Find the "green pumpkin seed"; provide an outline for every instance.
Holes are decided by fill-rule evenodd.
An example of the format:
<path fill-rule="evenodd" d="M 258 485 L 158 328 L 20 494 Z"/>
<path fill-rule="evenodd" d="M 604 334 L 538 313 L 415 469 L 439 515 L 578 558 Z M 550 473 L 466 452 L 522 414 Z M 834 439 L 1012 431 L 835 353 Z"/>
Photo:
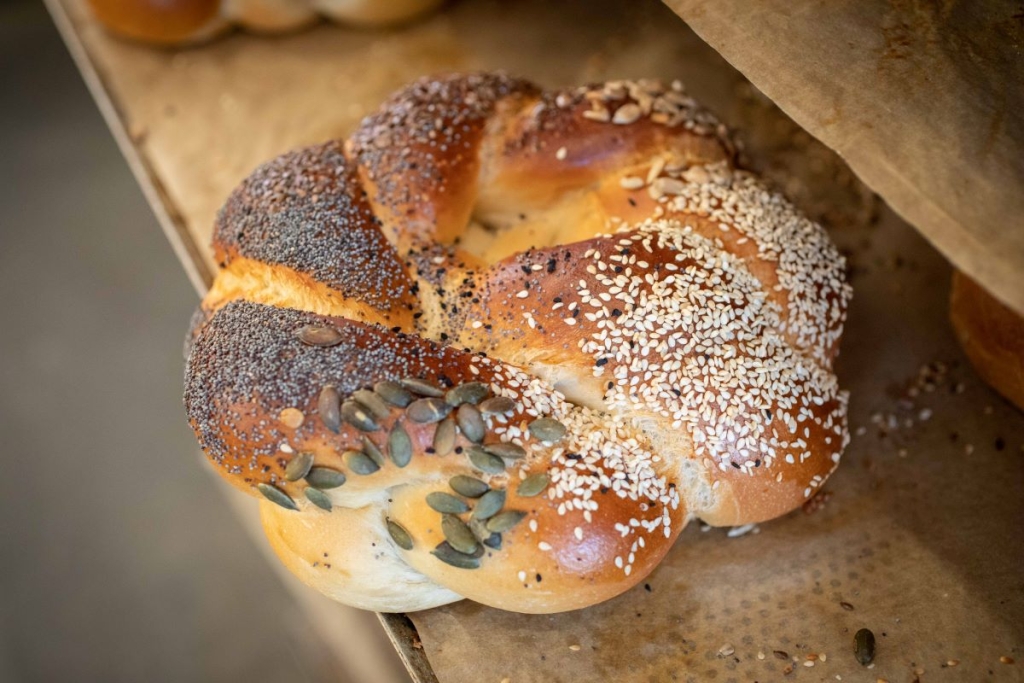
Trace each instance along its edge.
<path fill-rule="evenodd" d="M 307 452 L 300 452 L 291 459 L 286 466 L 284 472 L 284 476 L 287 481 L 292 482 L 302 479 L 307 475 L 314 461 L 314 454 Z"/>
<path fill-rule="evenodd" d="M 452 407 L 440 398 L 422 398 L 411 403 L 406 410 L 406 415 L 412 420 L 419 423 L 428 424 L 438 422 L 445 418 L 451 412 Z"/>
<path fill-rule="evenodd" d="M 311 486 L 304 489 L 304 494 L 308 501 L 319 508 L 328 512 L 331 512 L 333 506 L 330 498 L 327 494 L 320 490 Z"/>
<path fill-rule="evenodd" d="M 371 415 L 369 410 L 357 402 L 352 400 L 344 402 L 341 406 L 340 413 L 342 419 L 349 424 L 364 432 L 375 431 L 380 428 Z"/>
<path fill-rule="evenodd" d="M 412 444 L 410 436 L 402 424 L 396 422 L 388 438 L 388 451 L 391 458 L 397 466 L 401 468 L 408 465 L 412 456 Z"/>
<path fill-rule="evenodd" d="M 560 421 L 546 417 L 535 420 L 529 424 L 529 430 L 532 436 L 536 439 L 552 443 L 559 441 L 566 433 L 567 429 Z"/>
<path fill-rule="evenodd" d="M 854 640 L 854 651 L 855 657 L 859 663 L 865 666 L 869 665 L 873 661 L 875 654 L 875 636 L 871 630 L 863 628 L 856 632 Z"/>
<path fill-rule="evenodd" d="M 540 494 L 546 489 L 550 482 L 548 475 L 544 473 L 536 473 L 521 481 L 516 490 L 517 495 L 521 497 L 533 497 Z"/>
<path fill-rule="evenodd" d="M 472 518 L 479 520 L 488 520 L 499 512 L 505 504 L 506 496 L 506 491 L 502 489 L 493 489 L 482 496 L 477 503 L 473 511 Z"/>
<path fill-rule="evenodd" d="M 363 452 L 380 467 L 383 467 L 386 461 L 383 454 L 374 442 L 369 439 L 370 438 L 363 434 L 361 439 L 363 447 Z"/>
<path fill-rule="evenodd" d="M 322 326 L 308 325 L 300 328 L 297 332 L 297 336 L 301 342 L 309 346 L 322 347 L 330 347 L 339 344 L 342 340 L 342 335 L 339 330 L 332 327 Z"/>
<path fill-rule="evenodd" d="M 514 460 L 526 457 L 526 453 L 525 449 L 518 445 L 510 442 L 500 442 L 489 444 L 484 446 L 485 450 L 492 454 L 502 458 Z"/>
<path fill-rule="evenodd" d="M 440 398 L 444 396 L 444 392 L 435 385 L 427 381 L 415 378 L 407 378 L 400 380 L 401 386 L 410 391 L 421 396 Z"/>
<path fill-rule="evenodd" d="M 487 520 L 486 527 L 488 531 L 496 533 L 502 533 L 512 528 L 522 520 L 527 514 L 526 512 L 514 510 L 508 510 L 499 513 Z"/>
<path fill-rule="evenodd" d="M 430 553 L 443 562 L 455 567 L 465 569 L 472 569 L 479 568 L 480 564 L 479 558 L 464 554 L 459 552 L 450 546 L 449 542 L 442 542 Z"/>
<path fill-rule="evenodd" d="M 502 535 L 499 533 L 492 533 L 481 542 L 486 546 L 493 549 L 501 549 L 502 543 Z"/>
<path fill-rule="evenodd" d="M 337 433 L 340 431 L 341 420 L 340 411 L 340 396 L 335 386 L 331 385 L 327 385 L 322 388 L 318 398 L 318 413 L 321 420 L 326 427 L 332 432 Z"/>
<path fill-rule="evenodd" d="M 508 414 L 514 411 L 515 405 L 514 400 L 502 396 L 489 398 L 483 401 L 477 406 L 482 414 Z"/>
<path fill-rule="evenodd" d="M 458 425 L 463 435 L 471 442 L 478 443 L 482 441 L 486 430 L 486 426 L 480 413 L 474 406 L 467 403 L 459 406 L 456 415 Z"/>
<path fill-rule="evenodd" d="M 476 478 L 464 475 L 456 475 L 449 480 L 449 486 L 455 491 L 461 495 L 470 498 L 477 498 L 481 496 L 489 490 L 489 486 L 484 482 Z"/>
<path fill-rule="evenodd" d="M 444 456 L 450 454 L 454 448 L 456 436 L 455 422 L 449 418 L 439 422 L 434 434 L 432 446 L 436 455 Z"/>
<path fill-rule="evenodd" d="M 346 481 L 346 477 L 342 472 L 326 467 L 312 467 L 305 478 L 308 484 L 314 488 L 319 489 L 330 489 L 342 486 Z"/>
<path fill-rule="evenodd" d="M 403 408 L 409 405 L 413 399 L 413 395 L 396 382 L 388 381 L 384 381 L 377 383 L 374 387 L 374 392 L 380 396 L 386 402 L 399 408 Z"/>
<path fill-rule="evenodd" d="M 359 451 L 346 451 L 342 456 L 346 466 L 355 473 L 362 475 L 369 475 L 381 469 L 369 456 Z"/>
<path fill-rule="evenodd" d="M 483 383 L 474 381 L 462 384 L 448 391 L 445 396 L 446 402 L 453 406 L 459 406 L 466 403 L 477 404 L 481 401 L 487 398 L 490 392 L 489 386 Z"/>
<path fill-rule="evenodd" d="M 411 536 L 405 528 L 393 520 L 387 519 L 387 527 L 389 534 L 394 542 L 401 548 L 405 550 L 411 550 L 413 547 L 413 541 Z"/>
<path fill-rule="evenodd" d="M 491 532 L 486 529 L 486 521 L 477 519 L 471 517 L 468 523 L 468 526 L 478 540 L 482 542 L 490 536 Z"/>
<path fill-rule="evenodd" d="M 444 513 L 459 514 L 466 512 L 470 509 L 468 504 L 462 500 L 450 494 L 442 492 L 431 492 L 426 497 L 426 501 L 429 507 L 438 512 Z"/>
<path fill-rule="evenodd" d="M 456 550 L 467 555 L 471 555 L 477 551 L 479 546 L 477 540 L 468 526 L 459 518 L 452 514 L 445 514 L 442 518 L 442 532 L 445 538 L 452 547 Z"/>
<path fill-rule="evenodd" d="M 266 498 L 272 502 L 288 510 L 299 510 L 293 499 L 275 486 L 263 483 L 256 484 L 257 490 Z"/>
<path fill-rule="evenodd" d="M 505 464 L 501 457 L 488 452 L 481 447 L 475 445 L 469 447 L 467 450 L 468 457 L 473 466 L 486 473 L 493 474 L 498 474 L 504 472 L 505 468 Z"/>
<path fill-rule="evenodd" d="M 368 390 L 362 389 L 352 393 L 352 398 L 363 407 L 374 417 L 378 419 L 384 419 L 390 416 L 390 409 L 386 403 L 375 393 Z"/>

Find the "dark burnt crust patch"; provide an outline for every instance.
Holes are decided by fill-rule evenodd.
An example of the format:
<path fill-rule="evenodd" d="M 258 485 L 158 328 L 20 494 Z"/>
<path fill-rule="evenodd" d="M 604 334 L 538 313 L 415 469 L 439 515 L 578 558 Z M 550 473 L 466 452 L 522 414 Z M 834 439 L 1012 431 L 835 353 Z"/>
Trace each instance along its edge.
<path fill-rule="evenodd" d="M 382 233 L 349 162 L 345 158 L 341 141 L 333 141 L 283 155 L 261 166 L 234 191 L 218 216 L 213 242 L 216 257 L 222 268 L 239 256 L 268 264 L 286 266 L 340 292 L 345 297 L 362 301 L 381 311 L 390 311 L 395 305 L 412 301 L 411 284 L 396 254 Z"/>
<path fill-rule="evenodd" d="M 319 429 L 314 416 L 317 397 L 322 386 L 332 383 L 343 397 L 380 381 L 414 377 L 426 379 L 446 388 L 468 373 L 469 354 L 418 337 L 348 320 L 242 301 L 232 301 L 214 313 L 197 337 L 188 360 L 185 396 L 185 410 L 207 456 L 233 474 L 255 473 L 276 454 L 282 436 L 273 419 L 282 408 L 297 408 L 311 417 L 301 429 Z M 328 348 L 307 346 L 295 334 L 303 325 L 330 325 L 342 332 L 342 343 Z"/>

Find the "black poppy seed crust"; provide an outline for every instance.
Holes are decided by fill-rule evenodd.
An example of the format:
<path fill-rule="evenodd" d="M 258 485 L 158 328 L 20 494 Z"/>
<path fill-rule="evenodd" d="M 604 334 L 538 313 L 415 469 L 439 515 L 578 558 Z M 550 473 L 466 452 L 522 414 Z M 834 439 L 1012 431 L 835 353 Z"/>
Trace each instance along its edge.
<path fill-rule="evenodd" d="M 380 230 L 378 219 L 374 216 L 346 158 L 339 140 L 285 154 L 261 166 L 234 191 L 218 217 L 213 242 L 216 257 L 222 268 L 237 257 L 288 267 L 338 291 L 345 297 L 361 300 L 379 310 L 388 311 L 398 302 L 407 302 L 411 285 L 397 256 Z"/>

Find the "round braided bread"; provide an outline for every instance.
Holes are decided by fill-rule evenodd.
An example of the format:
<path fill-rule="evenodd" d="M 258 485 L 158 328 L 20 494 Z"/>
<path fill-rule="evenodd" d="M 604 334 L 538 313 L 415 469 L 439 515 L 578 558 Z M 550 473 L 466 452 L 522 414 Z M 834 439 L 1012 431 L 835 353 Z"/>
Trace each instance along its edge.
<path fill-rule="evenodd" d="M 736 168 L 726 131 L 678 85 L 623 81 L 550 93 L 503 75 L 462 75 L 419 81 L 391 98 L 344 143 L 332 142 L 284 155 L 260 168 L 232 194 L 217 221 L 214 246 L 221 270 L 194 323 L 185 400 L 191 424 L 219 473 L 261 499 L 263 526 L 278 556 L 305 582 L 342 602 L 379 611 L 410 611 L 466 598 L 509 610 L 540 613 L 585 607 L 626 591 L 655 568 L 689 519 L 733 526 L 770 519 L 796 508 L 816 491 L 837 465 L 846 442 L 846 398 L 831 372 L 850 294 L 841 257 L 824 232 L 751 174 Z"/>

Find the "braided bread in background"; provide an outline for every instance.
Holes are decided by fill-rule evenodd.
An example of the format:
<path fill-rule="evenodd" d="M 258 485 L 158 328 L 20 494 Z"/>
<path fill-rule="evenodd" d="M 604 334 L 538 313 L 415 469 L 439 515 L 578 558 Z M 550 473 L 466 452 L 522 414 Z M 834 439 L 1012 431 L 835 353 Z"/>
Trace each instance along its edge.
<path fill-rule="evenodd" d="M 234 24 L 250 30 L 267 33 L 279 33 L 294 30 L 311 24 L 321 16 L 343 23 L 364 26 L 380 26 L 409 20 L 435 9 L 444 0 L 88 0 L 98 20 L 107 28 L 118 35 L 145 42 L 167 45 L 202 42 L 219 34 Z"/>
<path fill-rule="evenodd" d="M 832 371 L 850 293 L 842 259 L 824 231 L 751 174 L 735 168 L 727 131 L 677 85 L 620 81 L 550 93 L 504 75 L 460 75 L 419 81 L 390 99 L 344 143 L 332 142 L 284 155 L 261 167 L 232 194 L 218 219 L 213 245 L 221 270 L 194 323 L 185 394 L 188 416 L 206 453 L 226 480 L 261 499 L 263 528 L 280 558 L 300 579 L 342 602 L 379 611 L 412 611 L 467 598 L 500 608 L 537 613 L 571 610 L 606 600 L 640 582 L 662 559 L 689 519 L 736 526 L 782 515 L 809 499 L 836 467 L 846 442 L 846 399 Z"/>

